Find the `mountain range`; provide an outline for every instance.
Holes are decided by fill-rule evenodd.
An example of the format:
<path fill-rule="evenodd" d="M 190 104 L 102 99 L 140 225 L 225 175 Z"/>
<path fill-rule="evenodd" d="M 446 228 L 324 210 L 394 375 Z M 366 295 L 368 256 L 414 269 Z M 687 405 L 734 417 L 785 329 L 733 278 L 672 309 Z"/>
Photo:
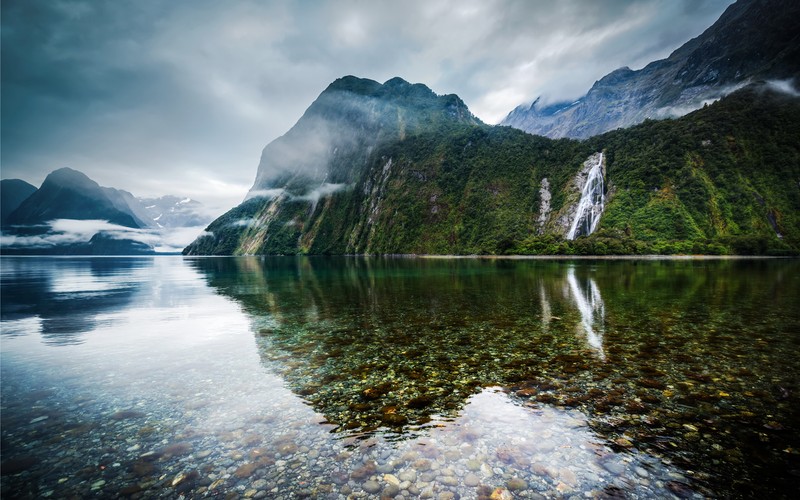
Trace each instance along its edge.
<path fill-rule="evenodd" d="M 200 203 L 191 199 L 166 196 L 159 198 L 137 198 L 129 192 L 100 185 L 81 172 L 70 168 L 61 168 L 49 174 L 39 188 L 18 179 L 2 179 L 2 226 L 4 234 L 3 253 L 105 254 L 130 254 L 155 253 L 153 245 L 156 241 L 151 230 L 166 228 L 178 228 L 204 225 L 210 220 Z"/>
<path fill-rule="evenodd" d="M 362 254 L 657 253 L 791 253 L 800 249 L 800 194 L 797 189 L 800 172 L 800 99 L 766 84 L 750 86 L 680 119 L 649 122 L 582 141 L 549 139 L 506 127 L 493 127 L 477 122 L 460 104 L 453 113 L 453 98 L 394 79 L 383 85 L 349 77 L 333 83 L 290 131 L 296 143 L 314 142 L 318 128 L 305 121 L 348 132 L 331 136 L 325 146 L 313 150 L 266 147 L 250 198 L 209 225 L 205 234 L 185 249 L 184 254 Z M 601 173 L 599 226 L 570 235 L 576 220 L 594 211 L 578 213 L 592 171 Z M 275 167 L 289 159 L 304 168 L 290 171 Z M 402 99 L 412 87 L 421 94 L 415 100 Z M 381 89 L 377 102 L 372 90 Z M 337 106 L 316 106 L 335 101 Z"/>
<path fill-rule="evenodd" d="M 518 107 L 504 122 L 515 127 L 483 125 L 456 95 L 437 96 L 429 87 L 394 78 L 384 83 L 348 76 L 331 83 L 286 134 L 264 147 L 253 187 L 245 201 L 210 224 L 203 235 L 185 249 L 184 254 L 532 254 L 750 253 L 790 254 L 800 252 L 800 144 L 800 99 L 793 85 L 800 72 L 797 3 L 783 0 L 739 0 L 710 28 L 663 60 L 636 71 L 622 68 L 599 80 L 586 96 L 568 105 Z M 545 138 L 541 135 L 584 138 L 579 140 Z M 678 115 L 682 118 L 649 120 Z"/>
<path fill-rule="evenodd" d="M 254 183 L 243 202 L 209 224 L 197 239 L 182 251 L 188 255 L 274 254 L 772 254 L 800 254 L 800 73 L 800 3 L 786 0 L 740 0 L 729 7 L 715 24 L 665 58 L 636 71 L 623 67 L 598 80 L 586 95 L 570 103 L 547 104 L 541 99 L 512 111 L 500 126 L 490 126 L 477 119 L 458 95 L 438 95 L 425 85 L 394 78 L 382 83 L 349 75 L 335 80 L 322 92 L 290 130 L 263 148 Z M 3 251 L 70 253 L 152 253 L 155 234 L 166 229 L 205 224 L 200 203 L 179 197 L 139 199 L 127 191 L 103 187 L 74 169 L 60 169 L 50 174 L 39 189 L 19 180 L 2 180 Z"/>
<path fill-rule="evenodd" d="M 584 96 L 569 102 L 546 103 L 541 97 L 528 105 L 522 105 L 513 110 L 501 123 L 535 134 L 556 138 L 566 137 L 583 139 L 619 128 L 628 127 L 646 120 L 680 116 L 722 97 L 739 88 L 759 80 L 800 81 L 800 2 L 793 0 L 740 0 L 728 8 L 711 27 L 673 52 L 668 58 L 655 61 L 636 71 L 626 67 L 618 69 L 598 80 Z"/>

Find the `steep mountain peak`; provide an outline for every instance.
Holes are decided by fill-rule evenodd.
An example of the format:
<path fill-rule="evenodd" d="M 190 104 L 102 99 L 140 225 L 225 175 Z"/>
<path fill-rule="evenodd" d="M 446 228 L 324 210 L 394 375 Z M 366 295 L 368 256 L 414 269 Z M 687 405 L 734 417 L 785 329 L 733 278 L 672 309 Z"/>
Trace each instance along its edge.
<path fill-rule="evenodd" d="M 136 217 L 125 202 L 123 193 L 111 188 L 104 188 L 83 173 L 68 167 L 64 167 L 51 172 L 45 179 L 40 188 L 23 201 L 6 219 L 7 224 L 22 226 L 32 226 L 45 224 L 56 219 L 70 219 L 87 220 L 91 219 L 106 220 L 112 223 L 135 228 L 144 227 L 143 222 Z"/>
<path fill-rule="evenodd" d="M 349 92 L 360 95 L 374 95 L 381 86 L 381 84 L 371 79 L 361 78 L 352 75 L 348 75 L 337 79 L 330 84 L 322 93 L 322 95 L 332 92 Z"/>
<path fill-rule="evenodd" d="M 438 124 L 480 124 L 460 98 L 453 94 L 439 96 L 424 84 L 413 84 L 399 77 L 392 78 L 381 84 L 373 80 L 346 76 L 331 83 L 310 106 L 298 122 L 283 136 L 270 143 L 264 148 L 257 176 L 248 198 L 267 192 L 274 194 L 276 189 L 287 189 L 297 195 L 302 195 L 324 183 L 351 184 L 375 146 L 388 140 L 404 139 Z"/>
<path fill-rule="evenodd" d="M 668 58 L 652 62 L 643 68 L 635 71 L 625 67 L 613 71 L 596 82 L 586 95 L 571 105 L 559 105 L 555 111 L 546 111 L 536 106 L 515 108 L 501 123 L 535 134 L 556 138 L 564 137 L 585 138 L 618 128 L 631 126 L 650 118 L 654 119 L 681 116 L 756 80 L 785 79 L 800 79 L 800 3 L 795 0 L 739 0 L 728 8 L 711 27 L 673 52 Z"/>
<path fill-rule="evenodd" d="M 593 87 L 614 85 L 618 84 L 626 80 L 636 73 L 627 66 L 623 67 L 619 68 L 606 75 L 596 82 Z"/>
<path fill-rule="evenodd" d="M 45 179 L 41 187 L 54 186 L 79 190 L 94 190 L 100 188 L 100 185 L 81 172 L 68 167 L 62 167 L 50 173 Z"/>

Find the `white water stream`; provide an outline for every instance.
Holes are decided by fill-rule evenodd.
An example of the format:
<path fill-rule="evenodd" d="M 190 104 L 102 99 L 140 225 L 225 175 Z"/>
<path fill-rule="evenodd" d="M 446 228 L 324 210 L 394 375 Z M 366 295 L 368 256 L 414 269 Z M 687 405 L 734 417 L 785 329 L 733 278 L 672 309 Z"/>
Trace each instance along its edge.
<path fill-rule="evenodd" d="M 599 221 L 604 208 L 604 184 L 602 164 L 603 164 L 603 154 L 600 153 L 597 163 L 590 169 L 587 175 L 587 179 L 582 191 L 581 196 L 572 225 L 567 235 L 567 240 L 572 240 L 581 235 L 589 235 L 595 230 Z"/>

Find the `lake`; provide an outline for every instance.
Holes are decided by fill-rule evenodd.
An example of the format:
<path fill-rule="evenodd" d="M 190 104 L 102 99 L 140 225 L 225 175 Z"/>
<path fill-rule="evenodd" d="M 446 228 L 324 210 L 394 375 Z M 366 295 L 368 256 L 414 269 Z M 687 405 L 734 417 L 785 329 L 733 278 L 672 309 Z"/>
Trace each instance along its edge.
<path fill-rule="evenodd" d="M 691 498 L 710 496 L 794 496 L 800 479 L 800 262 L 795 259 L 628 259 L 596 260 L 301 257 L 2 258 L 2 498 L 123 497 L 396 498 L 539 498 L 548 497 Z"/>

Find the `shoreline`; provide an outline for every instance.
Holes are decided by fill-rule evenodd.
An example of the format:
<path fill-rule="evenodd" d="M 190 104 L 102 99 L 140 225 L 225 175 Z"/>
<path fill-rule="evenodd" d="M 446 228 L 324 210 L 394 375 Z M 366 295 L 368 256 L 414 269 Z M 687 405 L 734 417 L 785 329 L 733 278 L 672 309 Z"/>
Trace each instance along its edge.
<path fill-rule="evenodd" d="M 524 255 L 520 254 L 510 255 L 490 255 L 472 254 L 468 255 L 448 254 L 290 254 L 205 255 L 183 255 L 179 253 L 167 253 L 119 255 L 21 254 L 0 254 L 0 258 L 122 258 L 152 258 L 157 257 L 212 258 L 257 257 L 267 258 L 288 257 L 347 257 L 370 258 L 389 258 L 463 260 L 469 259 L 480 260 L 732 260 L 775 259 L 799 259 L 800 255 L 709 255 L 703 254 L 681 255 L 656 254 L 638 255 L 631 254 L 625 255 Z"/>

